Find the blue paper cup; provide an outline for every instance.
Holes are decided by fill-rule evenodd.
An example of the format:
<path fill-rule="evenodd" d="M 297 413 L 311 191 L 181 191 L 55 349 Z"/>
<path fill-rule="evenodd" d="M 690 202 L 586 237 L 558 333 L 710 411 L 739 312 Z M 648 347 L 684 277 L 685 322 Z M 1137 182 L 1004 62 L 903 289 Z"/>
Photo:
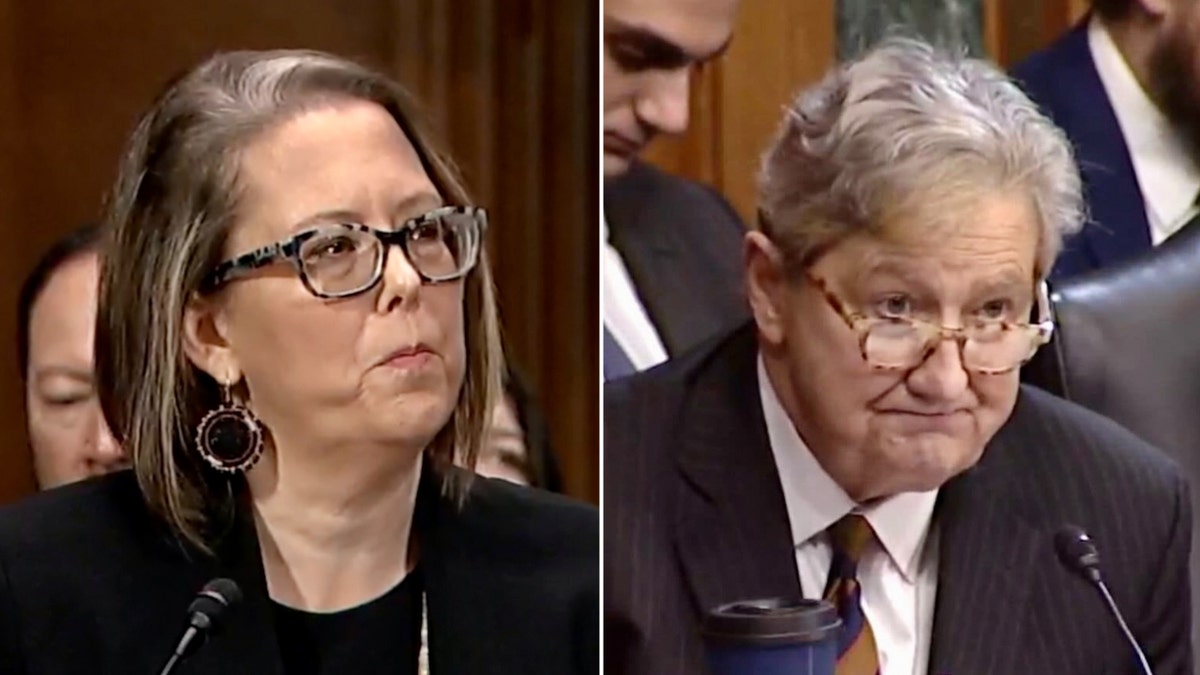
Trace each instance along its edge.
<path fill-rule="evenodd" d="M 771 598 L 736 602 L 718 607 L 707 614 L 702 627 L 710 668 L 713 675 L 835 675 L 837 642 L 841 621 L 833 605 L 824 601 Z"/>

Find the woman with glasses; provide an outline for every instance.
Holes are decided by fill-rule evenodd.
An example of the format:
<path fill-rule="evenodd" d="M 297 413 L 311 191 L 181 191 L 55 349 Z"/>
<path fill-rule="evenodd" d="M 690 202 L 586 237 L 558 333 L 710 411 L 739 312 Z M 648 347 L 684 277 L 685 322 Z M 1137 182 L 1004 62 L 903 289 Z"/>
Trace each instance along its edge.
<path fill-rule="evenodd" d="M 594 508 L 475 475 L 454 465 L 472 466 L 501 386 L 502 360 L 486 250 L 487 213 L 470 202 L 450 160 L 425 131 L 404 89 L 377 73 L 321 53 L 289 51 L 220 54 L 175 81 L 140 122 L 129 142 L 110 204 L 97 338 L 98 387 L 105 412 L 134 469 L 40 496 L 0 514 L 0 672 L 9 673 L 281 673 L 578 673 L 598 671 L 598 521 Z M 207 581 L 223 581 L 189 608 Z"/>

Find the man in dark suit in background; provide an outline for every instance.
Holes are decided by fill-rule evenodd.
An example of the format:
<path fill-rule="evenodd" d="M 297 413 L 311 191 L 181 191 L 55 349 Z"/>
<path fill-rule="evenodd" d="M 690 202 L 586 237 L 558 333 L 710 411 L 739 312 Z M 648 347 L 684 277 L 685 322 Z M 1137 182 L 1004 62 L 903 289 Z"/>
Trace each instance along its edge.
<path fill-rule="evenodd" d="M 1184 480 L 1174 463 L 1114 423 L 1070 403 L 1019 385 L 1017 370 L 1053 333 L 1044 281 L 1062 242 L 1082 222 L 1080 180 L 1066 139 L 1003 74 L 988 63 L 935 51 L 917 41 L 895 40 L 838 70 L 795 101 L 764 161 L 760 185 L 761 228 L 745 236 L 745 277 L 754 321 L 671 364 L 608 384 L 605 394 L 605 646 L 608 673 L 679 675 L 705 672 L 701 622 L 706 611 L 724 603 L 763 598 L 826 598 L 842 616 L 837 675 L 1131 675 L 1139 671 L 1130 647 L 1092 584 L 1056 556 L 1056 535 L 1072 524 L 1089 532 L 1102 552 L 1106 583 L 1158 675 L 1191 675 L 1189 556 L 1192 513 Z"/>
<path fill-rule="evenodd" d="M 744 225 L 729 204 L 711 188 L 663 172 L 637 160 L 637 156 L 656 135 L 683 133 L 688 124 L 689 80 L 696 68 L 720 55 L 731 39 L 737 0 L 609 0 L 604 7 L 604 244 L 602 270 L 605 380 L 649 367 L 681 352 L 746 316 L 745 304 L 738 285 L 739 249 Z"/>
<path fill-rule="evenodd" d="M 1053 45 L 1018 65 L 1012 72 L 1029 94 L 1072 140 L 1084 181 L 1091 222 L 1067 244 L 1055 267 L 1054 277 L 1067 277 L 1126 260 L 1154 247 L 1193 221 L 1200 187 L 1200 37 L 1200 4 L 1191 0 L 1092 0 L 1093 12 Z"/>

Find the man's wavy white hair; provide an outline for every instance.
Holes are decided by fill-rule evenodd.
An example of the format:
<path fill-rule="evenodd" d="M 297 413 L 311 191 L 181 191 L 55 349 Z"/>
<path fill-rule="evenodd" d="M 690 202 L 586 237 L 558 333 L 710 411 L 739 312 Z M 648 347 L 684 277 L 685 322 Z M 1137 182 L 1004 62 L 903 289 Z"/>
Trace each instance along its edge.
<path fill-rule="evenodd" d="M 854 232 L 877 228 L 899 209 L 964 218 L 961 205 L 988 194 L 1027 194 L 1041 224 L 1036 272 L 1041 278 L 1048 274 L 1066 236 L 1079 230 L 1084 219 L 1080 177 L 1068 139 L 1004 73 L 991 63 L 938 49 L 913 38 L 890 38 L 855 60 L 835 68 L 821 82 L 799 94 L 789 106 L 774 139 L 763 156 L 758 183 L 761 228 L 781 247 L 791 264 L 803 266 L 835 241 Z M 952 203 L 960 204 L 958 212 L 945 213 Z"/>

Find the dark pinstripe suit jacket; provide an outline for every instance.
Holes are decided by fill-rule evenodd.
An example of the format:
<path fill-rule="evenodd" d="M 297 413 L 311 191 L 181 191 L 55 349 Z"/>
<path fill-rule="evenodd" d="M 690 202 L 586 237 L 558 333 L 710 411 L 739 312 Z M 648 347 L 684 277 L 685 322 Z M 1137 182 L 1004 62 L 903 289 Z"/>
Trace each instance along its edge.
<path fill-rule="evenodd" d="M 746 227 L 731 206 L 711 188 L 659 170 L 648 164 L 637 162 L 623 175 L 605 183 L 604 205 L 612 246 L 619 252 L 644 307 L 669 355 L 675 356 L 743 322 L 750 314 L 741 283 L 741 241 Z"/>
<path fill-rule="evenodd" d="M 1189 560 L 1191 511 L 1183 478 L 1170 460 L 1111 421 L 1032 388 L 1023 388 L 1013 415 L 988 445 L 980 464 L 944 485 L 935 513 L 941 545 L 929 672 L 933 675 L 1095 675 L 1136 673 L 1135 660 L 1096 591 L 1057 562 L 1053 541 L 1055 531 L 1068 522 L 1085 528 L 1100 547 L 1106 578 L 1116 600 L 1159 675 L 1191 675 Z M 703 650 L 696 628 L 702 609 L 738 599 L 797 594 L 799 587 L 784 500 L 768 442 L 757 389 L 755 332 L 750 325 L 679 360 L 609 385 L 605 393 L 605 672 L 663 675 L 704 673 Z"/>

